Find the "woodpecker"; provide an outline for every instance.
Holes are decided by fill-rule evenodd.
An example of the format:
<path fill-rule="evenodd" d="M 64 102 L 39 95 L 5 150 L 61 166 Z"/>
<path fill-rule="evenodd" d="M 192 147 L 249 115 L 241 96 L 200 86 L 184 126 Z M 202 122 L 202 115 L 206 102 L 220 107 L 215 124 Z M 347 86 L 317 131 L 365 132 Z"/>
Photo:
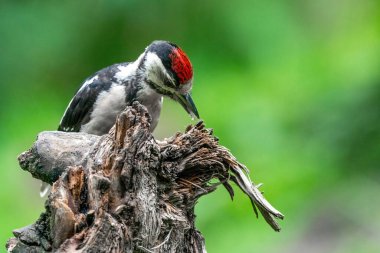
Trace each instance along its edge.
<path fill-rule="evenodd" d="M 58 130 L 70 132 L 84 132 L 97 135 L 102 135 L 107 133 L 115 122 L 117 115 L 133 102 L 138 101 L 146 107 L 152 119 L 150 131 L 153 131 L 157 125 L 164 96 L 168 97 L 180 103 L 189 114 L 193 117 L 199 118 L 198 112 L 190 94 L 192 86 L 193 75 L 193 71 L 191 63 L 184 51 L 175 44 L 167 41 L 154 41 L 145 50 L 136 61 L 116 64 L 110 66 L 102 69 L 86 79 L 69 104 L 61 120 Z"/>
<path fill-rule="evenodd" d="M 115 64 L 102 69 L 86 79 L 70 102 L 62 118 L 58 128 L 59 131 L 72 132 L 83 132 L 96 135 L 105 135 L 115 123 L 117 115 L 136 100 L 146 107 L 152 119 L 150 129 L 153 132 L 158 123 L 164 95 L 180 103 L 186 111 L 193 118 L 199 118 L 198 112 L 190 94 L 192 88 L 193 72 L 191 62 L 183 50 L 175 44 L 167 41 L 153 41 L 145 50 L 134 62 L 127 62 Z M 49 185 L 44 183 L 42 184 L 40 193 L 43 197 L 49 189 Z"/>

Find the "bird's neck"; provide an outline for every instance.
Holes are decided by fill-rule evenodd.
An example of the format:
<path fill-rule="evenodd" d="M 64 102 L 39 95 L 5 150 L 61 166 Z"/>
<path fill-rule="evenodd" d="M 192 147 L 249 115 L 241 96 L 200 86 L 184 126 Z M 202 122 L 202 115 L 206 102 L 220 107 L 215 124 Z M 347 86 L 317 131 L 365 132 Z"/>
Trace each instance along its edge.
<path fill-rule="evenodd" d="M 133 62 L 127 65 L 117 67 L 121 70 L 115 74 L 115 76 L 119 83 L 126 85 L 130 88 L 130 91 L 135 94 L 134 96 L 141 104 L 147 105 L 150 101 L 154 102 L 161 100 L 162 95 L 156 90 L 151 83 L 153 78 L 155 82 L 159 82 L 159 78 L 155 78 L 157 69 L 156 63 L 147 53 L 143 53 Z"/>
<path fill-rule="evenodd" d="M 143 81 L 136 95 L 137 95 L 137 100 L 141 103 L 145 105 L 146 105 L 151 102 L 154 103 L 161 100 L 163 96 L 156 91 L 152 88 L 145 82 Z"/>
<path fill-rule="evenodd" d="M 145 53 L 140 55 L 138 59 L 133 63 L 137 65 L 136 73 L 140 80 L 138 80 L 139 84 L 138 85 L 137 100 L 143 104 L 146 105 L 151 101 L 154 103 L 162 99 L 162 95 L 152 86 L 151 81 L 159 82 L 161 80 L 155 78 L 157 75 L 157 69 L 156 62 L 152 61 L 149 54 Z"/>
<path fill-rule="evenodd" d="M 137 101 L 144 105 L 149 109 L 153 106 L 153 107 L 160 103 L 161 103 L 163 96 L 155 89 L 152 86 L 149 82 L 150 82 L 153 76 L 156 76 L 157 67 L 155 62 L 151 60 L 151 58 L 149 54 L 144 53 L 132 64 L 136 64 L 137 68 L 136 69 L 136 74 L 139 78 L 138 83 L 138 90 L 136 95 Z"/>
<path fill-rule="evenodd" d="M 149 84 L 148 79 L 151 74 L 151 70 L 154 69 L 149 61 L 146 60 L 146 55 L 144 52 L 137 60 L 127 65 L 123 66 L 119 66 L 120 73 L 119 71 L 115 76 L 120 84 L 126 85 L 126 100 L 130 103 L 134 101 L 138 101 L 139 102 L 146 107 L 148 111 L 152 118 L 151 129 L 153 130 L 157 124 L 160 113 L 163 96 Z"/>
<path fill-rule="evenodd" d="M 136 100 L 146 107 L 151 117 L 151 131 L 153 131 L 157 125 L 158 122 L 161 109 L 163 100 L 163 96 L 160 94 L 144 81 L 141 82 L 139 89 L 136 94 Z"/>

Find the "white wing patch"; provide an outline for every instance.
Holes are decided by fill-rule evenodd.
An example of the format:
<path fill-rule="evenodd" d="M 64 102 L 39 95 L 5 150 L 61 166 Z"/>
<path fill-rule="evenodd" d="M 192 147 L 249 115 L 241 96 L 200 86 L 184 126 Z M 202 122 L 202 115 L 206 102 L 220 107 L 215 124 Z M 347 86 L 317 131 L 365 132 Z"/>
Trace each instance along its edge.
<path fill-rule="evenodd" d="M 93 82 L 99 78 L 98 75 L 96 75 L 90 79 L 86 80 L 82 86 L 81 88 Z"/>
<path fill-rule="evenodd" d="M 97 75 L 95 75 L 95 76 L 85 81 L 81 87 L 80 88 L 78 92 L 79 92 L 89 85 L 90 84 L 92 83 L 100 77 Z"/>

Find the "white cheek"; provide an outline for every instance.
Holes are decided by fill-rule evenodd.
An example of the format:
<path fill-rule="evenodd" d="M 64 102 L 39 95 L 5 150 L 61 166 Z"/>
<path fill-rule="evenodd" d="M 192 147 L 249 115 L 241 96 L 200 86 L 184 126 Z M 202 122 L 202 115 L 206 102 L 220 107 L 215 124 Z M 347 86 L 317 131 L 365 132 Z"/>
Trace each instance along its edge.
<path fill-rule="evenodd" d="M 162 74 L 166 76 L 167 79 L 174 83 L 174 81 L 172 77 L 168 74 L 161 60 L 156 54 L 149 52 L 148 52 L 146 56 L 145 67 L 147 71 L 147 77 L 149 80 L 162 87 L 166 86 L 162 81 L 160 77 Z"/>

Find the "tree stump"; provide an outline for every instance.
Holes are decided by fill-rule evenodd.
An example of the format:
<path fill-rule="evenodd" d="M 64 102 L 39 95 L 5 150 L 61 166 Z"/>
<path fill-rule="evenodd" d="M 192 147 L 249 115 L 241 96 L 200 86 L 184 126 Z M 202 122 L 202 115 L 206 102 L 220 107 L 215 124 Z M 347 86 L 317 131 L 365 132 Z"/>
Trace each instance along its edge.
<path fill-rule="evenodd" d="M 70 133 L 54 131 L 40 133 L 32 148 L 18 157 L 21 168 L 28 171 L 35 177 L 53 185 L 51 192 L 45 204 L 46 210 L 34 224 L 13 231 L 15 238 L 9 239 L 6 246 L 9 252 L 206 252 L 204 240 L 201 234 L 195 227 L 194 207 L 200 197 L 213 191 L 220 185 L 224 185 L 233 199 L 234 191 L 229 182 L 234 182 L 251 200 L 256 216 L 258 209 L 271 227 L 277 231 L 281 230 L 275 218 L 283 219 L 283 215 L 269 204 L 258 189 L 249 179 L 246 167 L 237 161 L 226 148 L 218 144 L 218 139 L 212 135 L 212 130 L 206 128 L 202 122 L 188 127 L 184 133 L 178 133 L 162 142 L 157 142 L 149 131 L 150 117 L 145 107 L 136 102 L 118 116 L 115 126 L 105 136 L 96 136 L 83 133 Z"/>

